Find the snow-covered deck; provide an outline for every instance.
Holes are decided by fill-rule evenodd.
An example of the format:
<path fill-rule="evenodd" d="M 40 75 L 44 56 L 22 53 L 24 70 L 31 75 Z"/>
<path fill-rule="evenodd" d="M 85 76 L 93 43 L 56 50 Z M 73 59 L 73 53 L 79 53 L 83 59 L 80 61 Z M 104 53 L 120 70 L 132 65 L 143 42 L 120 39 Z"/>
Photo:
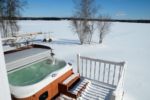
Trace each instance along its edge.
<path fill-rule="evenodd" d="M 81 88 L 85 81 L 89 81 L 88 85 L 86 87 L 81 93 L 79 97 L 76 99 L 81 100 L 110 100 L 112 93 L 115 89 L 116 87 L 111 85 L 107 85 L 100 82 L 88 79 L 84 77 L 82 77 L 80 82 L 73 87 L 70 91 L 73 93 L 77 92 Z M 55 99 L 58 100 L 64 100 L 62 99 L 66 100 L 70 100 L 74 98 L 72 98 L 62 94 L 60 94 L 60 96 Z"/>
<path fill-rule="evenodd" d="M 83 77 L 82 77 L 80 82 L 75 85 L 70 91 L 70 92 L 74 93 L 78 92 L 78 89 L 79 91 L 81 87 L 82 89 L 82 85 L 87 81 L 89 82 L 85 89 L 82 91 L 81 92 L 80 96 L 76 99 L 79 100 L 122 100 L 122 98 L 120 99 L 112 99 L 113 90 L 114 92 L 116 88 L 117 87 L 112 85 L 101 83 L 103 82 L 100 82 L 93 80 Z M 69 97 L 63 94 L 61 94 L 54 100 L 73 100 L 74 98 Z"/>
<path fill-rule="evenodd" d="M 56 98 L 56 100 L 70 100 L 74 99 L 81 100 L 122 100 L 123 98 L 124 92 L 123 88 L 124 82 L 123 83 L 125 69 L 124 62 L 116 62 L 103 60 L 90 58 L 81 56 L 78 55 L 77 58 L 77 67 L 78 65 L 77 72 L 81 74 L 80 81 L 72 87 L 71 88 L 69 91 L 71 93 L 77 95 L 77 98 L 72 98 L 67 96 L 62 93 L 61 93 L 59 97 Z M 88 83 L 87 84 L 87 85 L 84 84 Z"/>
<path fill-rule="evenodd" d="M 81 97 L 79 97 L 85 100 L 89 99 L 90 100 L 92 99 L 97 100 L 110 100 L 112 93 L 115 89 L 116 87 L 111 85 L 105 84 L 97 81 L 91 80 L 89 79 L 90 82 L 87 87 L 83 93 L 81 93 Z"/>

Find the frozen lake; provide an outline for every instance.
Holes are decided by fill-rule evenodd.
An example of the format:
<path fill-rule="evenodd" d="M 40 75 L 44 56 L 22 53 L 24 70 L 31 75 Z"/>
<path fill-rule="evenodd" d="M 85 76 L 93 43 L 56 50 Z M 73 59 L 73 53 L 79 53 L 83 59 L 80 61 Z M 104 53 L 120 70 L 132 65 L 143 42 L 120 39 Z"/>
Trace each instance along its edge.
<path fill-rule="evenodd" d="M 150 71 L 150 62 L 149 64 L 150 58 L 150 24 L 146 24 L 124 23 L 113 23 L 111 29 L 110 33 L 106 36 L 102 45 L 98 45 L 98 35 L 96 31 L 95 33 L 92 45 L 79 45 L 79 43 L 77 35 L 72 32 L 71 29 L 70 23 L 67 21 L 48 21 L 50 22 L 42 21 L 22 21 L 18 23 L 22 26 L 19 28 L 21 28 L 20 32 L 40 32 L 38 31 L 47 32 L 52 32 L 51 35 L 54 39 L 54 43 L 48 44 L 53 48 L 57 58 L 58 57 L 66 60 L 69 62 L 73 63 L 74 66 L 76 66 L 76 54 L 79 53 L 82 55 L 91 57 L 98 58 L 115 61 L 125 61 L 127 65 L 127 67 L 125 79 L 125 96 L 124 100 L 149 100 L 150 96 L 149 94 L 150 92 L 150 77 L 149 79 L 150 74 L 149 69 Z"/>

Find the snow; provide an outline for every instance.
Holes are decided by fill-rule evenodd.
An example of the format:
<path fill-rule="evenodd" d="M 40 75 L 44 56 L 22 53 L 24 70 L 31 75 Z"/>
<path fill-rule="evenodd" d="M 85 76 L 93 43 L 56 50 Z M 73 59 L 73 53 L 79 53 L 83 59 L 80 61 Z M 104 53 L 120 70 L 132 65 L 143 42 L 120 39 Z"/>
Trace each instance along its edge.
<path fill-rule="evenodd" d="M 77 35 L 72 32 L 71 29 L 70 22 L 66 21 L 48 21 L 50 22 L 44 21 L 22 21 L 18 23 L 21 25 L 21 32 L 40 32 L 38 31 L 47 32 L 52 32 L 50 36 L 54 37 L 54 42 L 48 44 L 54 49 L 56 56 L 57 57 L 63 59 L 71 63 L 75 66 L 76 66 L 76 54 L 79 53 L 82 55 L 90 57 L 98 58 L 115 61 L 125 61 L 127 66 L 125 80 L 125 96 L 124 100 L 149 100 L 150 96 L 149 94 L 150 92 L 150 77 L 149 79 L 150 73 L 149 71 L 150 67 L 150 51 L 150 24 L 146 24 L 126 23 L 113 23 L 110 33 L 108 34 L 104 40 L 103 44 L 98 44 L 98 34 L 94 34 L 92 45 L 80 45 L 78 39 Z"/>

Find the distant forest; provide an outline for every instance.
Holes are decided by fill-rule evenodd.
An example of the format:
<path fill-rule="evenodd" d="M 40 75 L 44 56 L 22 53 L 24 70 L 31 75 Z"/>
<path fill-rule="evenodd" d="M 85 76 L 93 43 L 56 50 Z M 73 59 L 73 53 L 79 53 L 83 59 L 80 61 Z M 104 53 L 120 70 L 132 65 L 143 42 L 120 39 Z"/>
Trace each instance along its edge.
<path fill-rule="evenodd" d="M 48 20 L 46 21 L 53 20 L 57 21 L 62 20 L 83 20 L 86 18 L 80 18 L 66 17 L 0 17 L 0 20 L 46 20 L 44 21 Z M 150 20 L 144 19 L 105 19 L 91 18 L 93 19 L 88 19 L 86 20 L 93 21 L 101 21 L 116 22 L 121 22 L 136 23 L 150 23 Z"/>

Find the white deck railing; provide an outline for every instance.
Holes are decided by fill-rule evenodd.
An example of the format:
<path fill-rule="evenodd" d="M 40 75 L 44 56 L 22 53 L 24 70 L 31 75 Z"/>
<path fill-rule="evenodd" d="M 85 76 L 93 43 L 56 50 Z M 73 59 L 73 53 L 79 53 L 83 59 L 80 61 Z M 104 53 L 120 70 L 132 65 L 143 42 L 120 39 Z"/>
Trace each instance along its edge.
<path fill-rule="evenodd" d="M 125 69 L 125 65 L 124 67 L 125 62 L 117 62 L 104 60 L 91 58 L 82 56 L 81 57 L 78 53 L 77 58 L 77 72 L 80 73 L 81 76 L 94 80 L 110 85 L 115 86 L 116 88 L 114 92 L 113 91 L 112 99 L 110 100 L 122 100 L 120 99 L 116 99 L 119 98 L 115 95 L 118 95 L 121 90 L 123 94 L 123 86 L 124 82 L 123 84 Z"/>
<path fill-rule="evenodd" d="M 120 79 L 119 80 L 118 84 L 115 90 L 112 95 L 112 99 L 110 100 L 123 100 L 124 90 L 123 91 L 124 84 L 124 80 L 125 70 L 125 66 L 123 66 L 123 68 Z"/>

